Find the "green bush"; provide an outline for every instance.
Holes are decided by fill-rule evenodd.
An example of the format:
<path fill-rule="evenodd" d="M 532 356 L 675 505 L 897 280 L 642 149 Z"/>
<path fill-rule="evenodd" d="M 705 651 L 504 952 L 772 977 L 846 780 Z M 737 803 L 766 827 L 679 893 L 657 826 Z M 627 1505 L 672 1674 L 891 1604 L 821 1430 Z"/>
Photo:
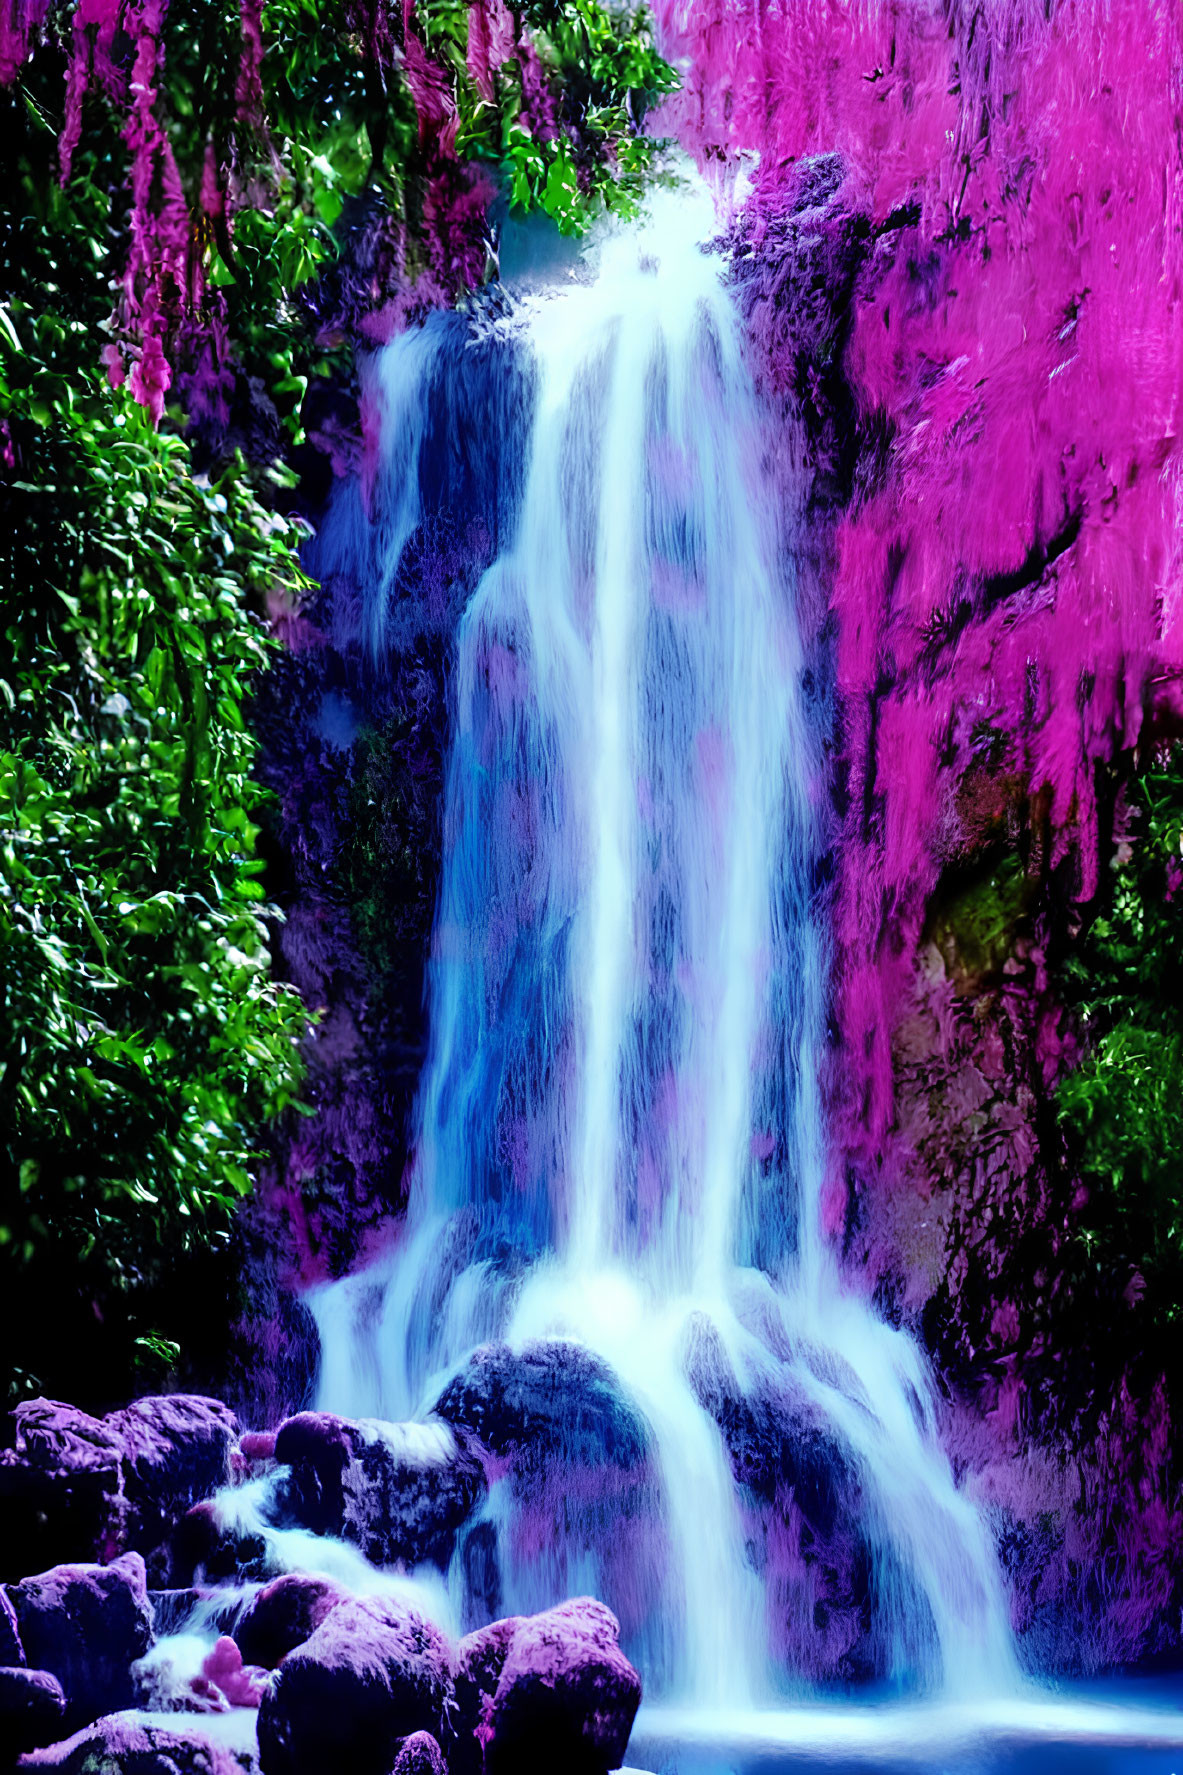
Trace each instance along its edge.
<path fill-rule="evenodd" d="M 1070 949 L 1062 971 L 1066 992 L 1080 1019 L 1087 1049 L 1081 1064 L 1060 1081 L 1058 1112 L 1074 1159 L 1092 1194 L 1080 1232 L 1090 1259 L 1098 1265 L 1133 1264 L 1143 1276 L 1150 1308 L 1166 1322 L 1179 1318 L 1183 1276 L 1183 752 L 1165 746 L 1129 785 L 1133 841 L 1118 848 L 1110 893 Z"/>
<path fill-rule="evenodd" d="M 467 162 L 490 169 L 515 205 L 547 211 L 562 231 L 580 233 L 599 212 L 634 208 L 657 147 L 639 132 L 644 108 L 675 82 L 653 49 L 645 15 L 584 0 L 534 0 L 513 15 L 517 46 L 480 91 L 467 66 L 468 5 L 424 0 L 413 21 L 452 112 L 450 146 L 424 128 L 407 77 L 400 8 L 346 8 L 328 0 L 270 0 L 261 13 L 264 52 L 249 71 L 250 0 L 205 0 L 164 13 L 151 88 L 127 84 L 121 98 L 92 78 L 67 176 L 59 179 L 58 139 L 69 126 L 66 67 L 81 41 L 70 4 L 57 4 L 0 103 L 10 193 L 0 235 L 0 1154 L 7 1176 L 0 1218 L 6 1339 L 16 1392 L 50 1385 L 94 1402 L 127 1394 L 137 1362 L 159 1381 L 202 1316 L 226 1320 L 226 1299 L 194 1307 L 194 1277 L 227 1234 L 277 1114 L 297 1104 L 305 1009 L 271 972 L 250 708 L 251 682 L 268 661 L 267 603 L 299 597 L 298 529 L 283 513 L 293 478 L 279 461 L 228 459 L 245 387 L 274 415 L 270 450 L 301 446 L 304 397 L 313 377 L 344 378 L 367 312 L 423 274 L 425 303 L 462 294 L 473 246 L 433 236 L 430 203 L 464 197 Z M 527 63 L 553 105 L 554 131 L 528 128 Z M 198 436 L 213 479 L 195 474 L 186 427 L 211 413 Z M 163 423 L 158 431 L 119 381 L 129 368 Z M 371 261 L 350 260 L 361 217 Z"/>
<path fill-rule="evenodd" d="M 250 684 L 270 653 L 264 600 L 300 591 L 295 528 L 263 503 L 240 463 L 211 483 L 194 476 L 185 440 L 154 429 L 126 391 L 112 392 L 97 356 L 111 247 L 105 190 L 82 175 L 59 191 L 35 108 L 27 106 L 16 170 L 20 196 L 5 244 L 7 305 L 0 311 L 0 1119 L 6 1188 L 0 1213 L 10 1350 L 20 1389 L 54 1378 L 81 1329 L 102 1344 L 114 1393 L 126 1387 L 133 1354 L 155 1368 L 174 1357 L 178 1327 L 166 1317 L 171 1280 L 182 1257 L 225 1233 L 261 1148 L 263 1123 L 295 1100 L 305 1013 L 295 993 L 273 981 L 258 847 L 260 792 L 249 779 L 256 748 L 247 726 Z"/>

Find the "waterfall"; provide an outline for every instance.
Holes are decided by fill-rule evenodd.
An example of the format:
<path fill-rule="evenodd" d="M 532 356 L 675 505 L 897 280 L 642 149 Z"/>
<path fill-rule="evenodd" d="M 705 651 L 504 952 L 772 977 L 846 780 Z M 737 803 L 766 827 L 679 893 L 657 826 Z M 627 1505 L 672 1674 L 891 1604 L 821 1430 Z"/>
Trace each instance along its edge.
<path fill-rule="evenodd" d="M 820 1224 L 823 1136 L 818 1087 L 826 956 L 812 900 L 815 756 L 804 705 L 791 541 L 769 453 L 777 446 L 747 374 L 720 258 L 699 246 L 711 223 L 696 201 L 678 196 L 602 244 L 596 274 L 527 300 L 501 322 L 505 358 L 525 363 L 530 425 L 510 539 L 471 597 L 457 635 L 441 884 L 430 981 L 430 1050 L 420 1089 L 414 1173 L 402 1242 L 385 1263 L 322 1291 L 314 1303 L 322 1341 L 320 1405 L 352 1414 L 403 1418 L 425 1413 L 478 1345 L 567 1338 L 603 1361 L 648 1428 L 662 1545 L 639 1610 L 657 1624 L 638 1642 L 649 1688 L 703 1707 L 767 1702 L 786 1679 L 774 1655 L 768 1600 L 727 1433 L 758 1396 L 765 1421 L 809 1425 L 868 1558 L 882 1675 L 906 1688 L 1005 1687 L 1015 1676 L 1005 1597 L 988 1529 L 955 1482 L 938 1440 L 935 1390 L 920 1350 L 843 1281 Z M 385 604 L 417 506 L 414 468 L 449 355 L 436 336 L 409 335 L 385 352 L 388 554 L 365 628 L 376 646 L 388 632 Z M 489 1509 L 512 1608 L 559 1600 L 545 1589 L 583 1582 L 617 1607 L 610 1548 L 573 1544 L 563 1573 L 540 1575 L 514 1547 L 514 1500 L 497 1482 Z"/>

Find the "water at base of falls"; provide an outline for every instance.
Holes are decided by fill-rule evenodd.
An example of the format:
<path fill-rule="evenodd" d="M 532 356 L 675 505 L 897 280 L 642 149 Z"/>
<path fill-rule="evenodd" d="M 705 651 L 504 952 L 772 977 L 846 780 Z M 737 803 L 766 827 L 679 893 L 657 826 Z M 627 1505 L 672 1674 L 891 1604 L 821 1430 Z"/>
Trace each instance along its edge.
<path fill-rule="evenodd" d="M 695 199 L 662 199 L 645 224 L 608 238 L 590 275 L 524 302 L 502 322 L 491 375 L 520 375 L 528 416 L 509 541 L 472 595 L 457 634 L 442 865 L 411 1199 L 398 1248 L 375 1269 L 324 1289 L 312 1303 L 323 1345 L 318 1404 L 348 1415 L 403 1419 L 426 1413 L 479 1346 L 501 1339 L 517 1350 L 569 1340 L 598 1360 L 644 1426 L 653 1520 L 639 1524 L 600 1502 L 554 1547 L 529 1534 L 521 1491 L 498 1479 L 488 1505 L 507 1613 L 591 1589 L 617 1610 L 650 1694 L 705 1708 L 745 1708 L 802 1685 L 819 1663 L 808 1645 L 825 1613 L 803 1546 L 804 1485 L 754 1467 L 737 1441 L 810 1442 L 818 1510 L 864 1571 L 864 1638 L 877 1677 L 903 1691 L 1004 1690 L 1016 1680 L 1005 1596 L 987 1526 L 957 1486 L 938 1442 L 934 1388 L 920 1350 L 843 1282 L 820 1225 L 823 1141 L 817 1084 L 826 962 L 812 895 L 814 747 L 805 708 L 783 464 L 750 383 L 719 257 L 700 247 L 712 220 Z M 363 627 L 377 654 L 392 643 L 391 593 L 420 509 L 416 478 L 432 411 L 466 350 L 453 316 L 388 346 L 380 365 L 386 471 L 376 490 L 381 557 Z"/>

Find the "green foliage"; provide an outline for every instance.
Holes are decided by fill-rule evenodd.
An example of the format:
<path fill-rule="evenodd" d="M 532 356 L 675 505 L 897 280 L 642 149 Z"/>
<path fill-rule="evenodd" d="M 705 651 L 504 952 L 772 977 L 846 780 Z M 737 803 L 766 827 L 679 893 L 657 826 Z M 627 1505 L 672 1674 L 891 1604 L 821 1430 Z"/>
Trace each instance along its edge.
<path fill-rule="evenodd" d="M 940 949 L 950 976 L 961 991 L 974 990 L 997 975 L 1014 948 L 1015 941 L 1033 897 L 1034 887 L 1017 856 L 1009 854 L 992 859 L 987 867 L 937 899 L 930 914 L 928 936 Z"/>
<path fill-rule="evenodd" d="M 601 212 L 633 216 L 655 166 L 658 144 L 640 132 L 640 120 L 656 101 L 677 87 L 677 74 L 655 51 L 646 9 L 607 8 L 593 0 L 537 0 L 523 9 L 542 65 L 552 75 L 560 129 L 547 141 L 523 119 L 523 75 L 520 61 L 510 60 L 497 76 L 497 106 L 484 105 L 469 80 L 461 79 L 460 151 L 500 165 L 513 206 L 523 211 L 540 209 L 550 216 L 563 234 L 583 235 Z"/>
<path fill-rule="evenodd" d="M 178 1348 L 166 1324 L 141 1322 L 143 1304 L 182 1254 L 221 1235 L 250 1180 L 266 1120 L 294 1102 L 305 1016 L 296 994 L 272 981 L 258 833 L 260 794 L 249 779 L 256 748 L 247 726 L 249 686 L 269 655 L 264 599 L 299 591 L 293 526 L 263 504 L 239 462 L 212 484 L 193 475 L 184 439 L 156 432 L 127 393 L 113 394 L 96 359 L 96 315 L 104 312 L 105 192 L 82 176 L 63 194 L 47 175 L 48 136 L 30 106 L 15 170 L 20 186 L 19 226 L 6 242 L 8 304 L 0 314 L 0 1159 L 9 1180 L 0 1215 L 9 1307 L 23 1306 L 9 1340 L 26 1388 L 44 1378 L 51 1315 L 67 1316 L 73 1279 L 87 1292 L 92 1324 L 119 1323 L 123 1340 L 111 1357 L 162 1371 Z"/>
<path fill-rule="evenodd" d="M 1089 1254 L 1098 1264 L 1127 1261 L 1140 1269 L 1153 1306 L 1167 1321 L 1178 1317 L 1183 1264 L 1183 860 L 1183 755 L 1177 747 L 1163 749 L 1131 785 L 1130 799 L 1137 822 L 1133 842 L 1119 847 L 1109 900 L 1082 932 L 1063 967 L 1065 988 L 1080 1017 L 1088 1047 L 1084 1062 L 1062 1080 L 1057 1094 L 1060 1119 L 1092 1196 L 1082 1237 Z"/>
<path fill-rule="evenodd" d="M 481 93 L 467 66 L 469 8 L 458 0 L 422 0 L 412 16 L 446 122 L 418 115 L 400 7 L 349 8 L 327 0 L 265 0 L 259 92 L 244 105 L 239 90 L 245 8 L 236 0 L 167 9 L 152 114 L 166 133 L 180 188 L 146 132 L 125 127 L 130 99 L 89 92 L 68 182 L 59 184 L 57 144 L 66 122 L 67 65 L 77 48 L 72 5 L 53 6 L 45 40 L 0 100 L 11 192 L 0 235 L 0 791 L 0 1149 L 10 1184 L 0 1211 L 10 1363 L 18 1392 L 64 1379 L 74 1392 L 125 1391 L 133 1369 L 158 1384 L 176 1361 L 190 1324 L 171 1284 L 180 1257 L 190 1266 L 222 1238 L 256 1165 L 269 1119 L 295 1104 L 304 1009 L 271 975 L 249 694 L 269 652 L 265 606 L 300 595 L 296 528 L 283 514 L 292 476 L 267 454 L 302 446 L 307 388 L 317 376 L 346 382 L 369 314 L 421 276 L 424 303 L 458 296 L 482 261 L 483 199 L 474 203 L 468 161 L 494 173 L 515 206 L 545 210 L 565 233 L 581 233 L 599 213 L 634 209 L 657 148 L 639 133 L 645 107 L 675 82 L 652 46 L 645 15 L 584 0 L 534 0 L 514 16 L 517 46 Z M 168 363 L 167 417 L 158 433 L 127 392 L 109 387 L 102 356 L 119 374 L 143 349 L 145 295 Z M 219 442 L 244 413 L 272 441 L 248 464 Z M 204 416 L 211 480 L 195 474 L 185 430 Z M 132 143 L 138 140 L 139 210 L 131 206 Z"/>

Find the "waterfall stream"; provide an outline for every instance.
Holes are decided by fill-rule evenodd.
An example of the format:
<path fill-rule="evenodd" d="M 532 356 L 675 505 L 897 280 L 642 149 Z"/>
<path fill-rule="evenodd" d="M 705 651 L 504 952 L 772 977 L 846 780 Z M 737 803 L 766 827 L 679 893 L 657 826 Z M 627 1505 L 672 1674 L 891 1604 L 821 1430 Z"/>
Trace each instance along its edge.
<path fill-rule="evenodd" d="M 402 1243 L 380 1266 L 323 1290 L 313 1302 L 322 1341 L 321 1407 L 396 1420 L 425 1413 L 474 1348 L 491 1340 L 571 1339 L 604 1361 L 649 1428 L 664 1542 L 645 1607 L 659 1626 L 639 1646 L 649 1691 L 704 1707 L 757 1705 L 784 1688 L 747 1504 L 736 1481 L 718 1398 L 787 1400 L 841 1462 L 845 1497 L 857 1499 L 885 1677 L 905 1688 L 1002 1690 L 1016 1679 L 1006 1600 L 990 1534 L 940 1450 L 934 1387 L 921 1350 L 843 1280 L 820 1223 L 823 1135 L 817 1082 L 824 1013 L 825 951 L 813 903 L 815 744 L 804 704 L 791 549 L 769 430 L 750 380 L 720 258 L 699 246 L 711 223 L 697 201 L 678 196 L 603 244 L 594 276 L 525 300 L 502 323 L 506 351 L 525 362 L 531 417 L 513 535 L 472 596 L 457 634 L 441 889 L 429 995 L 430 1051 L 420 1089 L 414 1177 Z M 388 588 L 415 518 L 416 455 L 448 353 L 431 327 L 389 345 L 383 359 L 392 564 L 365 625 L 373 646 L 386 645 Z M 617 1607 L 606 1548 L 574 1545 L 565 1571 L 538 1573 L 514 1546 L 513 1499 L 495 1485 L 488 1516 L 498 1540 L 507 1610 L 559 1599 L 546 1588 L 589 1586 Z"/>

